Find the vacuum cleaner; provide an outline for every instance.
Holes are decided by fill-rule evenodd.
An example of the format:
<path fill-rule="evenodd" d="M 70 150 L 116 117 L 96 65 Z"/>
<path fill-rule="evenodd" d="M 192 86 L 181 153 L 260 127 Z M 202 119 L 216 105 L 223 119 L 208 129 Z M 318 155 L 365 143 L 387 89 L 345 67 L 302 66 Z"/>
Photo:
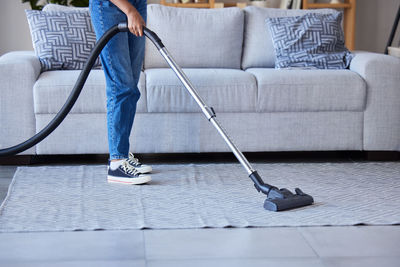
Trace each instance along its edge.
<path fill-rule="evenodd" d="M 280 189 L 264 182 L 258 173 L 250 164 L 242 153 L 231 140 L 216 118 L 216 115 L 212 107 L 207 106 L 185 74 L 172 57 L 158 36 L 148 28 L 144 27 L 143 30 L 145 36 L 152 41 L 155 46 L 179 79 L 200 107 L 205 116 L 217 130 L 248 174 L 250 179 L 252 180 L 257 191 L 264 193 L 267 197 L 264 203 L 264 209 L 271 211 L 280 211 L 297 208 L 313 204 L 313 197 L 304 193 L 297 187 L 294 193 L 285 188 Z M 66 102 L 50 123 L 34 136 L 18 145 L 0 150 L 0 156 L 9 156 L 17 154 L 28 149 L 41 141 L 57 128 L 71 110 L 79 95 L 93 66 L 96 59 L 104 47 L 113 36 L 120 32 L 124 32 L 129 31 L 126 21 L 113 26 L 100 38 L 94 47 L 83 69 L 80 74 L 74 87 Z"/>

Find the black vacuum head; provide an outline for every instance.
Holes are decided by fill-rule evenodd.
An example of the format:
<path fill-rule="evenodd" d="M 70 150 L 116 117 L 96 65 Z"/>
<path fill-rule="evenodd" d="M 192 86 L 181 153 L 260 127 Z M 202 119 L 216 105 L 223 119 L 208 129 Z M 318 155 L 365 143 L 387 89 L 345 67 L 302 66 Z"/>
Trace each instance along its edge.
<path fill-rule="evenodd" d="M 270 190 L 267 198 L 264 203 L 264 209 L 272 211 L 280 211 L 297 208 L 313 204 L 314 201 L 312 196 L 304 193 L 298 188 L 295 189 L 296 194 L 294 194 L 285 188 L 280 189 L 276 188 Z"/>

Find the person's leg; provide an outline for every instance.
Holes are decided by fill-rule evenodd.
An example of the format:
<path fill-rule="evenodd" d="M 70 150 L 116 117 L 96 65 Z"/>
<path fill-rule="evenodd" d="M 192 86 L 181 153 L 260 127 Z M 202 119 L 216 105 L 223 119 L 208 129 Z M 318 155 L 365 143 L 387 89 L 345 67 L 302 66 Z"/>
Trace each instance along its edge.
<path fill-rule="evenodd" d="M 100 56 L 106 79 L 107 107 L 107 121 L 110 161 L 107 179 L 109 183 L 136 184 L 142 184 L 151 181 L 151 176 L 147 175 L 141 174 L 139 170 L 130 164 L 130 157 L 128 160 L 129 146 L 129 137 L 136 109 L 136 104 L 140 96 L 137 84 L 132 74 L 132 66 L 130 57 L 129 36 L 132 33 L 124 32 L 116 35 L 111 39 L 102 51 Z M 111 27 L 118 23 L 126 21 L 126 16 L 114 5 L 110 1 L 90 0 L 90 11 L 93 25 L 98 39 Z M 119 163 L 115 161 L 121 159 Z"/>
<path fill-rule="evenodd" d="M 135 89 L 139 91 L 138 87 L 137 87 L 142 69 L 144 56 L 145 46 L 145 42 L 146 36 L 138 37 L 133 34 L 128 34 L 129 49 L 129 53 L 131 64 L 132 77 L 133 77 Z M 147 15 L 147 0 L 139 0 L 133 1 L 131 0 L 132 5 L 136 8 L 142 17 L 144 21 L 146 21 Z M 132 128 L 133 120 L 129 126 Z M 135 111 L 136 109 L 136 102 L 135 104 Z"/>
<path fill-rule="evenodd" d="M 107 123 L 110 160 L 121 159 L 128 158 L 129 148 L 129 138 L 136 109 L 136 104 L 140 96 L 140 93 L 137 87 L 137 82 L 132 75 L 132 66 L 130 57 L 129 36 L 133 34 L 126 32 L 122 32 L 114 36 L 104 48 L 100 56 L 106 79 L 107 107 Z M 104 1 L 92 0 L 90 8 L 94 29 L 98 38 L 112 26 L 126 20 L 125 14 L 109 1 Z"/>

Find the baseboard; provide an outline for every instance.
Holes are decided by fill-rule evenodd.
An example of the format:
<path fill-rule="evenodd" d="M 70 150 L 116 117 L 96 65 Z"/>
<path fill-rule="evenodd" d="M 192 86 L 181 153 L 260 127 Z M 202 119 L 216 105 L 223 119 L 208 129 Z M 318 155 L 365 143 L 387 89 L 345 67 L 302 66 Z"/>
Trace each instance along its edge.
<path fill-rule="evenodd" d="M 372 161 L 396 161 L 400 159 L 400 152 L 396 151 L 365 151 L 366 157 L 367 160 Z"/>
<path fill-rule="evenodd" d="M 1 157 L 0 158 L 0 165 L 30 165 L 32 162 L 33 155 L 17 155 L 17 156 Z"/>
<path fill-rule="evenodd" d="M 400 160 L 400 152 L 396 151 L 286 151 L 284 152 L 246 152 L 244 153 L 250 162 L 260 162 L 283 161 L 288 162 L 305 161 L 340 161 L 347 160 L 390 161 L 396 161 Z M 78 155 L 21 155 L 6 157 L 0 157 L 0 165 L 24 165 L 47 164 L 64 164 L 68 163 L 97 164 L 107 164 L 108 154 L 80 154 Z M 166 162 L 178 162 L 182 163 L 196 161 L 203 161 L 236 162 L 236 159 L 232 153 L 228 152 L 221 152 L 217 153 L 168 153 L 136 154 L 143 162 L 151 163 Z"/>

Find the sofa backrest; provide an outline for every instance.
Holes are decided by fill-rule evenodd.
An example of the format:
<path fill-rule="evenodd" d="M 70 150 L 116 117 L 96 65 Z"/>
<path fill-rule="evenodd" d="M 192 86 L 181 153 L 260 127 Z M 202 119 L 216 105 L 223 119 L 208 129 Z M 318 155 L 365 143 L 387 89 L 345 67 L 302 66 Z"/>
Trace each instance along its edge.
<path fill-rule="evenodd" d="M 243 39 L 244 13 L 238 8 L 210 9 L 202 9 L 180 8 L 169 7 L 156 4 L 149 4 L 147 10 L 147 27 L 155 32 L 161 39 L 165 46 L 180 66 L 185 67 L 201 68 L 205 67 L 210 68 L 225 68 L 240 69 Z M 162 68 L 168 66 L 153 44 L 149 40 L 146 41 L 144 65 L 145 68 Z"/>
<path fill-rule="evenodd" d="M 324 14 L 338 12 L 332 9 L 301 10 L 291 10 L 268 8 L 264 8 L 249 6 L 244 8 L 245 18 L 244 41 L 242 61 L 241 65 L 242 69 L 253 68 L 273 68 L 275 65 L 275 54 L 272 39 L 268 28 L 267 28 L 265 20 L 270 17 L 300 16 L 308 12 L 316 12 Z"/>
<path fill-rule="evenodd" d="M 209 9 L 179 8 L 169 7 L 156 4 L 149 4 L 147 8 L 147 27 L 156 32 L 179 65 L 188 68 L 230 68 L 234 69 L 261 68 L 273 68 L 275 64 L 275 53 L 271 37 L 265 21 L 267 17 L 298 16 L 310 12 L 316 12 L 325 14 L 338 12 L 332 9 L 300 10 L 289 10 L 249 6 L 241 10 L 237 8 Z M 169 67 L 150 40 L 146 40 L 144 68 L 162 68 Z M 44 7 L 43 11 L 68 11 L 77 9 L 89 12 L 88 8 L 78 8 L 49 4 Z"/>
<path fill-rule="evenodd" d="M 87 7 L 78 7 L 68 6 L 56 4 L 53 4 L 49 3 L 51 4 L 47 4 L 43 7 L 42 11 L 49 12 L 60 12 L 71 11 L 75 11 L 77 10 L 82 11 L 89 12 L 89 8 Z"/>

